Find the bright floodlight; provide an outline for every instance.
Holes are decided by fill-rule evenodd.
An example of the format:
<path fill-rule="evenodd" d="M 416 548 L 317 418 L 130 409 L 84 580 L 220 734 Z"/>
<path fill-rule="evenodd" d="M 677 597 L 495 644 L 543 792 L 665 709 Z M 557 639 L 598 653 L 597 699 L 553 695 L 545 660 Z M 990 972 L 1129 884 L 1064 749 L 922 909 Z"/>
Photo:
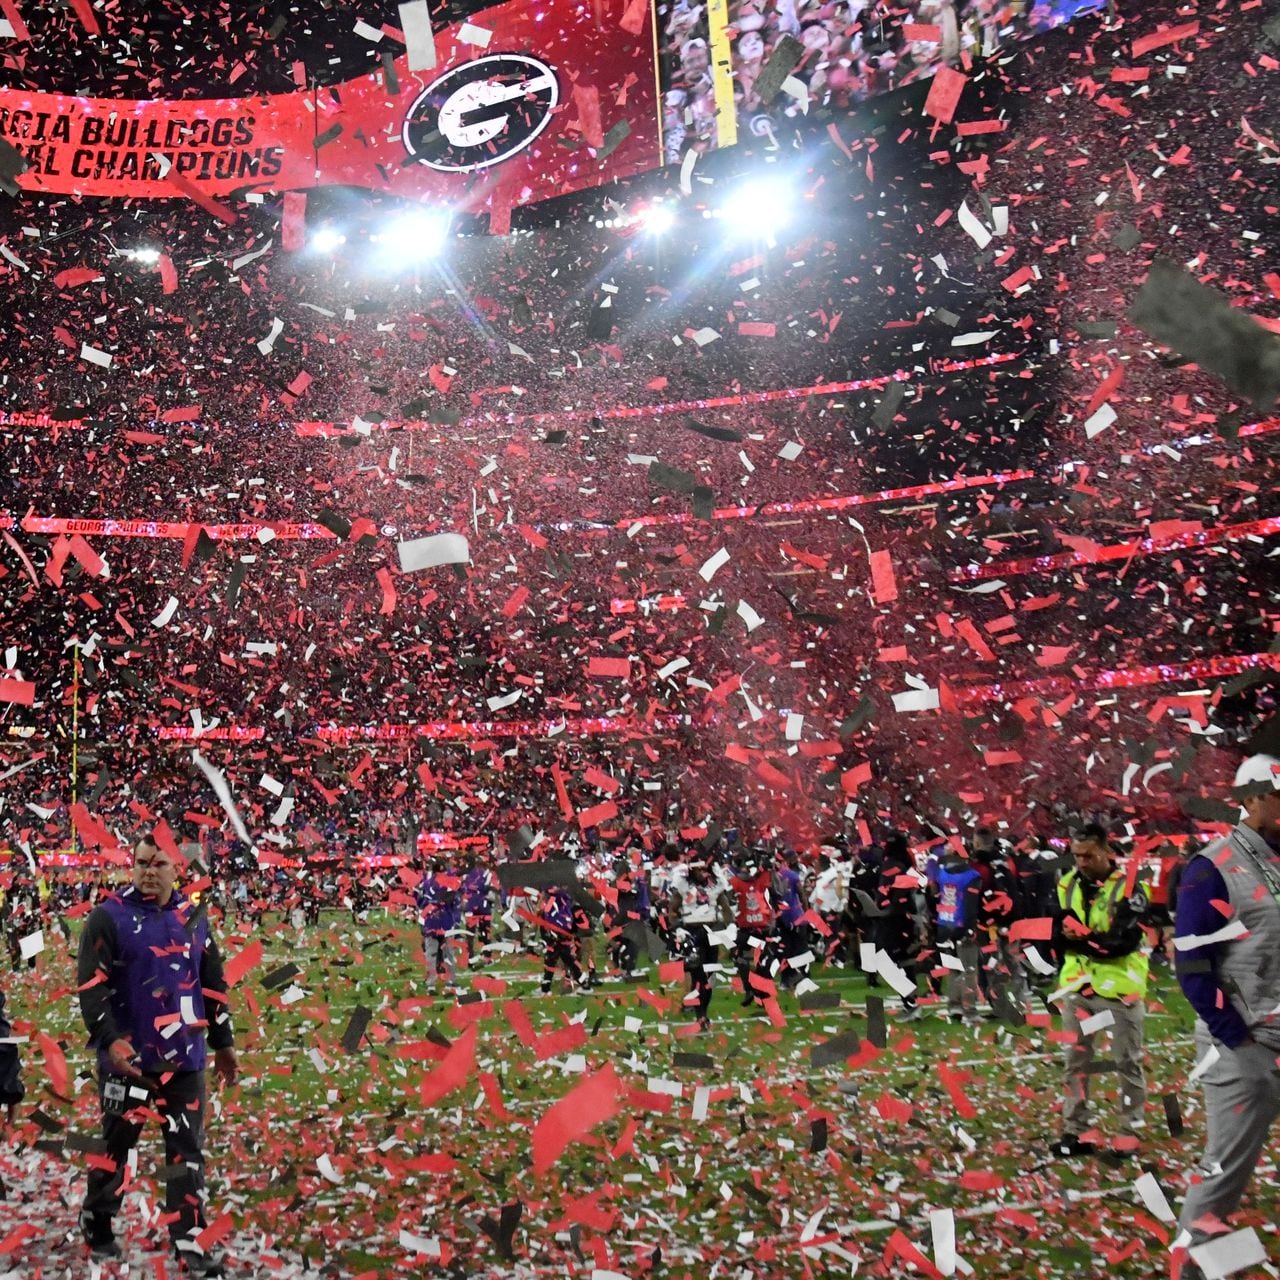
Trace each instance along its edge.
<path fill-rule="evenodd" d="M 720 209 L 721 216 L 728 223 L 733 234 L 745 237 L 764 238 L 772 242 L 775 234 L 789 223 L 793 210 L 792 193 L 785 179 L 778 177 L 753 179 L 741 185 L 728 196 Z"/>
<path fill-rule="evenodd" d="M 318 253 L 327 254 L 335 252 L 345 241 L 345 236 L 336 228 L 329 226 L 322 226 L 311 236 L 311 247 Z"/>
<path fill-rule="evenodd" d="M 137 262 L 147 265 L 152 265 L 157 264 L 161 255 L 159 250 L 151 247 L 145 247 L 136 249 L 131 251 L 130 256 Z"/>
<path fill-rule="evenodd" d="M 402 214 L 389 224 L 378 237 L 379 243 L 391 261 L 421 260 L 433 257 L 440 253 L 447 241 L 452 221 L 450 213 L 445 210 L 422 210 Z"/>
<path fill-rule="evenodd" d="M 675 225 L 676 215 L 673 209 L 666 204 L 656 203 L 645 209 L 640 217 L 644 230 L 649 234 L 656 236 L 663 235 Z"/>

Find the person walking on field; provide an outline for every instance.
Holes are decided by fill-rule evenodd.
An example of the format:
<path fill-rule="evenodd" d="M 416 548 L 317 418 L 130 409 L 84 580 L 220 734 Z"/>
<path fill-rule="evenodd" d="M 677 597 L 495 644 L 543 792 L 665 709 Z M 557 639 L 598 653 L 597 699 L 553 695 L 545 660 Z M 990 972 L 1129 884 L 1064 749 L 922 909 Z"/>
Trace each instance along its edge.
<path fill-rule="evenodd" d="M 1180 1232 L 1174 1243 L 1174 1274 L 1188 1280 L 1203 1274 L 1195 1259 L 1196 1247 L 1231 1229 L 1227 1221 L 1239 1208 L 1280 1110 L 1280 783 L 1280 758 L 1257 754 L 1241 764 L 1234 782 L 1244 811 L 1236 828 L 1192 857 L 1181 875 L 1177 896 L 1175 950 L 1179 985 L 1196 1013 L 1195 1042 L 1207 1124 L 1206 1149 L 1193 1178 L 1179 1218 Z"/>
<path fill-rule="evenodd" d="M 423 937 L 426 986 L 429 993 L 434 994 L 437 982 L 442 981 L 447 992 L 452 989 L 455 973 L 455 962 L 449 939 L 460 923 L 459 881 L 451 875 L 442 859 L 433 859 L 415 890 L 415 896 Z"/>
<path fill-rule="evenodd" d="M 1149 968 L 1142 925 L 1147 905 L 1142 889 L 1131 885 L 1125 871 L 1119 868 L 1106 830 L 1099 823 L 1086 823 L 1072 834 L 1071 849 L 1076 866 L 1063 877 L 1058 889 L 1061 912 L 1060 949 L 1064 955 L 1058 987 L 1064 993 L 1063 1030 L 1073 1036 L 1066 1049 L 1066 1089 L 1063 1106 L 1063 1133 L 1052 1149 L 1057 1156 L 1072 1156 L 1091 1152 L 1095 1145 L 1083 1135 L 1090 1128 L 1089 1081 L 1094 1068 L 1095 1040 L 1102 1030 L 1109 1031 L 1121 1088 L 1121 1107 L 1125 1129 L 1132 1135 L 1145 1127 L 1144 1020 Z"/>
<path fill-rule="evenodd" d="M 104 1151 L 91 1169 L 79 1224 L 94 1261 L 122 1257 L 113 1228 L 133 1150 L 150 1115 L 162 1117 L 165 1149 L 165 1217 L 172 1247 L 182 1268 L 191 1276 L 222 1276 L 221 1252 L 202 1248 L 198 1238 L 207 1226 L 203 1150 L 207 1047 L 213 1047 L 214 1073 L 224 1086 L 234 1085 L 239 1073 L 221 958 L 204 910 L 193 906 L 176 887 L 179 854 L 175 848 L 161 849 L 154 837 L 146 836 L 134 848 L 131 886 L 108 896 L 89 914 L 80 940 L 77 975 L 82 1016 L 98 1058 Z"/>

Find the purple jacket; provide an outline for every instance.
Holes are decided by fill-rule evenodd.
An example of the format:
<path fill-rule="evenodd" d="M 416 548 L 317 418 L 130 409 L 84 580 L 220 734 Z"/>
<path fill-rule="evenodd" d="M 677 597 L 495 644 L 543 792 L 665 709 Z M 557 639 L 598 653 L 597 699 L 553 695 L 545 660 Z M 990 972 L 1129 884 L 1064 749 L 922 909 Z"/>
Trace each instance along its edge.
<path fill-rule="evenodd" d="M 460 915 L 457 890 L 443 884 L 440 877 L 428 871 L 419 883 L 415 895 L 421 918 L 421 926 L 424 934 L 443 934 L 459 927 Z"/>
<path fill-rule="evenodd" d="M 491 878 L 489 870 L 484 867 L 474 867 L 468 871 L 463 879 L 462 886 L 466 912 L 470 915 L 491 914 L 492 906 Z"/>
<path fill-rule="evenodd" d="M 543 903 L 541 915 L 546 922 L 565 933 L 573 934 L 575 930 L 574 911 L 574 900 L 567 888 L 557 887 L 549 890 Z"/>
<path fill-rule="evenodd" d="M 216 1050 L 233 1044 L 231 1020 L 225 1003 L 205 999 L 205 992 L 226 993 L 221 959 L 205 918 L 177 891 L 163 908 L 131 887 L 102 901 L 89 915 L 80 942 L 77 974 L 82 1014 L 103 1073 L 109 1072 L 107 1049 L 116 1039 L 129 1038 L 141 1069 L 149 1073 L 202 1070 L 207 1062 L 206 1039 Z"/>

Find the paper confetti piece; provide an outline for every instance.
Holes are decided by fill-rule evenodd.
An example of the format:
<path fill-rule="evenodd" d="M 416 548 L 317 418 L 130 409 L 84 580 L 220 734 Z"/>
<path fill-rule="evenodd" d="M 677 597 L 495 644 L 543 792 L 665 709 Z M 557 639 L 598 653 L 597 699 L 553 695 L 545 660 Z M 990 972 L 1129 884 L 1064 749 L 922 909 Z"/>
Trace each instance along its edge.
<path fill-rule="evenodd" d="M 898 590 L 891 555 L 887 550 L 877 550 L 870 553 L 870 566 L 872 578 L 872 595 L 877 602 L 883 604 L 892 602 L 898 598 Z"/>
<path fill-rule="evenodd" d="M 54 1095 L 64 1098 L 68 1096 L 69 1073 L 64 1053 L 60 1045 L 47 1033 L 39 1032 L 36 1038 L 44 1061 L 45 1069 Z"/>
<path fill-rule="evenodd" d="M 36 687 L 34 682 L 10 677 L 0 677 L 0 703 L 6 703 L 22 706 L 33 706 L 35 698 Z"/>
<path fill-rule="evenodd" d="M 699 576 L 705 581 L 709 583 L 718 571 L 722 567 L 730 560 L 728 549 L 721 548 L 708 558 L 698 570 Z"/>
<path fill-rule="evenodd" d="M 234 987 L 249 972 L 262 962 L 264 951 L 261 939 L 254 939 L 234 956 L 224 963 L 224 976 L 228 987 Z"/>
<path fill-rule="evenodd" d="M 571 1142 L 579 1139 L 618 1113 L 622 1086 L 612 1063 L 586 1077 L 572 1090 L 548 1109 L 535 1125 L 532 1138 L 534 1173 L 544 1175 L 560 1157 Z"/>
<path fill-rule="evenodd" d="M 925 114 L 934 117 L 940 124 L 950 123 L 967 82 L 967 77 L 946 65 L 939 67 L 933 78 L 923 109 Z"/>
<path fill-rule="evenodd" d="M 461 43 L 469 44 L 482 49 L 486 49 L 492 39 L 493 31 L 465 21 L 459 29 L 457 38 Z"/>
<path fill-rule="evenodd" d="M 103 368 L 110 368 L 113 359 L 112 354 L 86 343 L 81 343 L 80 358 L 88 362 Z"/>
<path fill-rule="evenodd" d="M 464 535 L 453 533 L 443 533 L 398 543 L 398 552 L 400 571 L 406 573 L 417 572 L 423 569 L 449 564 L 467 563 L 471 560 L 468 540 Z"/>
<path fill-rule="evenodd" d="M 409 0 L 398 5 L 399 22 L 404 38 L 409 69 L 413 71 L 433 69 L 438 64 L 428 0 Z"/>

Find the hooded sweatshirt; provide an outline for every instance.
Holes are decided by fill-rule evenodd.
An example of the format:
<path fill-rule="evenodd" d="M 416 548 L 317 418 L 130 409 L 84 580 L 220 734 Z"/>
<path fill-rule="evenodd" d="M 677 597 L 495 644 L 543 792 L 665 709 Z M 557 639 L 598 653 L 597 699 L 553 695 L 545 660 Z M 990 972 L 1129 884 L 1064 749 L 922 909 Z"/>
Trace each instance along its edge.
<path fill-rule="evenodd" d="M 106 898 L 90 913 L 80 940 L 77 976 L 82 1015 L 90 1035 L 89 1044 L 98 1050 L 100 1071 L 111 1073 L 107 1050 L 115 1040 L 130 1039 L 142 1071 L 149 1073 L 202 1070 L 207 1063 L 206 1041 L 216 1049 L 232 1047 L 233 1036 L 221 959 L 205 918 L 176 890 L 164 907 L 132 887 Z"/>

